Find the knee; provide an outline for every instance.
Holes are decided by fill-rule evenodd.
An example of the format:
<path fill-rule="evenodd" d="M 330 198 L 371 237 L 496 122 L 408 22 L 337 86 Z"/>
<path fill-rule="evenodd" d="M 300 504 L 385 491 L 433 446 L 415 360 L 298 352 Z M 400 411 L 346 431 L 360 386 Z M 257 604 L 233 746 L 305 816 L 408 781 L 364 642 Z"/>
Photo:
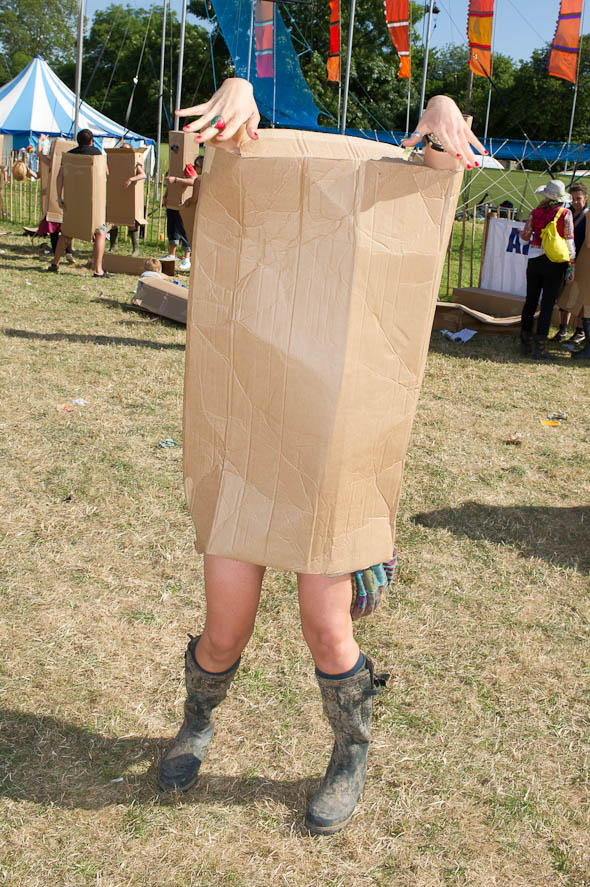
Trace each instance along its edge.
<path fill-rule="evenodd" d="M 243 626 L 239 628 L 215 627 L 206 625 L 200 640 L 198 647 L 204 646 L 207 657 L 226 667 L 228 663 L 233 664 L 240 656 L 249 641 L 252 631 L 252 626 Z"/>
<path fill-rule="evenodd" d="M 352 631 L 350 625 L 342 625 L 337 622 L 325 624 L 317 623 L 307 624 L 302 627 L 305 639 L 315 660 L 324 660 L 338 657 L 340 650 L 348 645 Z"/>

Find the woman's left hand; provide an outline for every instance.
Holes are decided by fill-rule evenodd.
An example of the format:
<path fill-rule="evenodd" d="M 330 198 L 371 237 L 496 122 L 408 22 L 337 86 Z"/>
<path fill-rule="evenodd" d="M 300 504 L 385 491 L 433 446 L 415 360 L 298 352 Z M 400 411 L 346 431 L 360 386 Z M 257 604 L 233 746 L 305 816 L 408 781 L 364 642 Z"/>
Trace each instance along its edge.
<path fill-rule="evenodd" d="M 466 168 L 479 167 L 480 163 L 473 151 L 471 145 L 481 154 L 488 154 L 487 150 L 474 134 L 464 119 L 459 109 L 453 100 L 447 96 L 439 95 L 430 99 L 418 124 L 414 133 L 402 142 L 403 147 L 412 147 L 419 143 L 424 135 L 432 133 L 441 143 L 447 153 L 456 158 L 461 165 Z"/>

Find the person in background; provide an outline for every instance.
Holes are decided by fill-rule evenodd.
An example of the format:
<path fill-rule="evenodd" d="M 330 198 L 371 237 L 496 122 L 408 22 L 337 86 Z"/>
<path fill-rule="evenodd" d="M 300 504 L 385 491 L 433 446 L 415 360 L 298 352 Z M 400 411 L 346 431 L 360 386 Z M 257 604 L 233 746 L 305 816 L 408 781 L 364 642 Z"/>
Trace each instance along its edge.
<path fill-rule="evenodd" d="M 37 234 L 42 237 L 49 236 L 52 250 L 55 257 L 57 245 L 61 231 L 61 223 L 48 221 L 45 214 L 39 224 Z M 51 167 L 51 161 L 45 150 L 48 150 L 49 142 L 48 136 L 44 134 L 40 134 L 38 140 L 37 148 L 36 152 L 39 164 L 43 164 L 49 172 Z M 74 265 L 75 261 L 72 252 L 72 242 L 71 238 L 66 238 L 65 253 L 66 260 L 70 265 Z"/>
<path fill-rule="evenodd" d="M 144 270 L 139 279 L 141 280 L 147 278 L 155 278 L 162 279 L 162 265 L 160 260 L 151 258 L 147 258 L 144 263 Z"/>
<path fill-rule="evenodd" d="M 354 639 L 352 613 L 353 578 L 350 573 L 336 576 L 301 574 L 297 576 L 302 630 L 316 666 L 316 675 L 335 741 L 326 776 L 308 806 L 305 823 L 312 834 L 332 834 L 343 828 L 351 819 L 365 780 L 374 696 L 379 693 L 387 676 L 375 674 L 373 665 Z M 240 657 L 253 631 L 266 566 L 205 554 L 204 561 L 206 609 L 205 623 L 200 636 L 192 638 L 185 653 L 185 673 L 187 692 L 184 723 L 160 763 L 157 782 L 164 791 L 185 791 L 194 784 L 213 735 L 213 710 L 223 701 L 240 664 Z M 237 152 L 242 134 L 256 140 L 260 117 L 253 96 L 252 85 L 240 77 L 226 80 L 209 102 L 176 113 L 200 117 L 184 129 L 197 132 L 196 141 L 201 144 L 214 138 L 216 146 Z M 441 169 L 480 166 L 470 146 L 486 154 L 485 149 L 471 131 L 454 102 L 444 95 L 431 99 L 414 133 L 404 144 L 414 148 L 426 135 L 425 164 Z M 390 562 L 369 568 L 376 575 L 382 572 L 385 583 Z"/>
<path fill-rule="evenodd" d="M 521 319 L 521 354 L 537 360 L 550 358 L 546 348 L 547 337 L 555 304 L 563 286 L 566 275 L 573 279 L 575 256 L 573 217 L 570 209 L 571 197 L 560 180 L 552 180 L 546 185 L 536 190 L 543 198 L 539 206 L 533 210 L 520 234 L 521 241 L 530 242 L 526 274 L 527 286 L 526 297 Z M 545 253 L 542 244 L 542 231 L 555 217 L 558 234 L 567 242 L 569 261 L 557 262 L 551 261 Z M 534 318 L 540 298 L 541 307 L 534 338 L 533 336 Z"/>
<path fill-rule="evenodd" d="M 187 164 L 184 169 L 182 177 L 166 176 L 166 188 L 163 199 L 163 203 L 166 207 L 167 231 L 169 250 L 168 254 L 163 260 L 176 259 L 176 250 L 180 242 L 183 248 L 184 255 L 178 269 L 182 271 L 189 271 L 191 266 L 191 247 L 189 243 L 179 210 L 168 208 L 168 188 L 170 184 L 177 184 L 192 187 L 197 177 L 197 171 L 195 167 L 198 161 L 198 154 L 194 164 Z M 179 145 L 171 145 L 171 150 L 179 150 Z"/>
<path fill-rule="evenodd" d="M 135 165 L 135 174 L 127 179 L 123 184 L 123 188 L 127 189 L 135 183 L 144 181 L 147 177 L 142 159 L 140 158 Z M 134 225 L 128 229 L 132 244 L 132 251 L 131 255 L 135 257 L 139 255 L 139 246 L 140 224 L 136 219 Z M 116 252 L 119 231 L 118 226 L 113 225 L 109 232 L 109 251 Z M 133 146 L 128 142 L 124 142 L 120 148 L 133 150 Z"/>
<path fill-rule="evenodd" d="M 194 167 L 197 174 L 193 182 L 191 197 L 184 201 L 183 206 L 186 207 L 196 204 L 198 201 L 200 186 L 200 177 L 202 172 L 204 159 L 202 155 L 199 155 L 195 160 Z"/>
<path fill-rule="evenodd" d="M 571 206 L 573 217 L 575 250 L 578 257 L 585 241 L 587 225 L 586 217 L 589 210 L 587 206 L 587 189 L 583 183 L 576 183 L 568 189 L 571 196 Z M 575 318 L 575 330 L 568 340 L 567 335 L 568 328 L 571 318 L 571 310 L 567 307 L 561 307 L 561 302 L 567 298 L 568 292 L 566 288 L 559 298 L 558 303 L 560 314 L 560 325 L 557 333 L 552 337 L 552 341 L 575 346 L 584 342 L 585 336 L 581 314 Z"/>
<path fill-rule="evenodd" d="M 94 233 L 93 258 L 92 262 L 94 271 L 93 278 L 109 278 L 113 276 L 102 269 L 102 262 L 106 240 L 107 225 L 105 221 Z M 101 150 L 94 145 L 92 132 L 87 129 L 81 129 L 77 135 L 78 147 L 71 149 L 68 153 L 90 156 L 102 154 Z M 66 248 L 66 236 L 60 234 L 53 262 L 44 270 L 57 274 L 60 260 Z M 63 168 L 61 168 L 58 175 L 56 184 L 59 204 L 65 209 L 65 205 L 62 196 L 63 188 Z M 108 167 L 105 172 L 108 176 Z"/>

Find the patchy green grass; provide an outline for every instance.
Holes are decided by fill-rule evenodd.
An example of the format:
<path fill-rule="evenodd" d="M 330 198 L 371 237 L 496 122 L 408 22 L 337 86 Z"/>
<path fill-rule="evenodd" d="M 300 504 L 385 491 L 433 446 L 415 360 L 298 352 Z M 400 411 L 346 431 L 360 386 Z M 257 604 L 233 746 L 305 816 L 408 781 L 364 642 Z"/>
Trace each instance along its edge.
<path fill-rule="evenodd" d="M 81 267 L 45 277 L 38 251 L 16 233 L 0 238 L 0 375 L 3 395 L 0 405 L 0 821 L 0 883 L 15 887 L 250 887 L 271 884 L 400 887 L 549 887 L 590 886 L 590 835 L 589 464 L 588 366 L 563 359 L 544 366 L 520 360 L 514 339 L 477 336 L 462 346 L 434 334 L 407 463 L 398 527 L 399 571 L 380 611 L 356 629 L 360 643 L 393 678 L 377 702 L 368 780 L 351 827 L 333 838 L 311 839 L 303 830 L 304 805 L 328 759 L 331 741 L 299 623 L 292 576 L 268 570 L 256 630 L 230 694 L 218 713 L 216 738 L 196 788 L 183 797 L 162 797 L 154 773 L 160 754 L 182 718 L 182 659 L 187 631 L 197 632 L 204 613 L 202 567 L 182 493 L 182 392 L 185 331 L 182 327 L 130 310 L 131 278 L 96 281 Z M 546 412 L 565 409 L 569 419 L 556 429 L 540 426 Z M 520 448 L 504 443 L 516 431 L 523 438 Z M 179 445 L 161 450 L 156 444 L 169 436 Z M 78 396 L 89 405 L 63 411 Z"/>

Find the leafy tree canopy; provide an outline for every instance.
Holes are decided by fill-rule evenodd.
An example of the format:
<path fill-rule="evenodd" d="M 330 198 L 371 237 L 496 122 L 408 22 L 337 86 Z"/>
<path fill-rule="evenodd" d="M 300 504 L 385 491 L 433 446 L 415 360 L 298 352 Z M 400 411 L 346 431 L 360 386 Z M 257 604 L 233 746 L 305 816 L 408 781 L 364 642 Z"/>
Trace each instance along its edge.
<path fill-rule="evenodd" d="M 0 7 L 0 83 L 6 82 L 18 74 L 36 55 L 40 55 L 53 67 L 73 58 L 75 53 L 78 6 L 77 0 L 2 0 Z"/>

